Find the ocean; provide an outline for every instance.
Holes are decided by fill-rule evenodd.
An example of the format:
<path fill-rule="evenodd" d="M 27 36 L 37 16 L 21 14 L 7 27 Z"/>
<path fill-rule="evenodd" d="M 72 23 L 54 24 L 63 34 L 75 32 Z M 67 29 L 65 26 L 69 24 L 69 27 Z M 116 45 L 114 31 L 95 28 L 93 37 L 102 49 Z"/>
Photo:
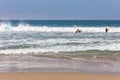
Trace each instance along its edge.
<path fill-rule="evenodd" d="M 47 72 L 51 71 L 56 72 L 56 71 L 61 72 L 85 72 L 106 73 L 120 73 L 120 20 L 0 20 L 0 71 L 3 72 L 8 72 L 13 71 L 17 72 L 26 71 L 36 71 L 34 72 L 40 71 Z M 79 33 L 75 33 L 75 32 L 78 28 L 81 32 Z M 106 34 L 105 29 L 106 28 L 110 29 L 109 30 Z"/>

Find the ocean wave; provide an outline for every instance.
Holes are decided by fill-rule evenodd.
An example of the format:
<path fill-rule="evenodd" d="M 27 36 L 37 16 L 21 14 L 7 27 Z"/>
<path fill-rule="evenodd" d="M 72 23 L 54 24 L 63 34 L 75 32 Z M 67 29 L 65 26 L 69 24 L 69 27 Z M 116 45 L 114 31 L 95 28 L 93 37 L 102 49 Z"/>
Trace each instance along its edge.
<path fill-rule="evenodd" d="M 120 44 L 118 43 L 109 43 L 111 44 L 101 43 L 97 44 L 91 43 L 78 43 L 80 42 L 74 43 L 64 42 L 62 43 L 58 41 L 59 42 L 54 41 L 56 42 L 49 42 L 45 41 L 47 42 L 43 42 L 39 41 L 41 42 L 38 42 L 34 43 L 36 42 L 30 43 L 32 42 L 20 43 L 17 42 L 15 43 L 14 44 L 9 42 L 7 45 L 5 42 L 3 46 L 0 46 L 0 53 L 11 54 L 11 53 L 15 54 L 19 54 L 24 53 L 22 54 L 37 53 L 41 53 L 50 52 L 54 53 L 65 52 L 72 52 L 81 51 L 94 50 L 98 50 L 102 51 L 106 50 L 111 51 L 120 51 Z"/>
<path fill-rule="evenodd" d="M 74 60 L 89 61 L 91 60 L 96 61 L 101 61 L 99 62 L 106 61 L 120 61 L 120 51 L 116 51 L 104 50 L 91 50 L 77 51 L 69 51 L 55 52 L 50 51 L 48 52 L 41 52 L 37 51 L 31 52 L 29 52 L 33 50 L 28 49 L 30 50 L 22 51 L 21 53 L 21 50 L 15 50 L 9 51 L 11 50 L 5 50 L 5 53 L 0 51 L 0 56 L 5 56 L 3 55 L 7 56 L 11 56 L 9 55 L 14 56 L 14 55 L 17 56 L 28 56 L 41 57 L 45 57 L 47 58 L 58 59 L 56 58 L 61 59 L 70 59 Z"/>
<path fill-rule="evenodd" d="M 22 24 L 22 23 L 17 26 L 13 26 L 8 23 L 9 24 L 3 23 L 1 23 L 0 26 L 0 31 L 3 32 L 7 31 L 24 32 L 22 31 L 27 32 L 27 31 L 40 32 L 75 32 L 77 28 L 78 29 L 79 29 L 83 32 L 105 32 L 105 30 L 106 26 L 101 26 L 97 27 L 95 26 L 91 27 L 90 25 L 90 27 L 88 26 L 84 27 L 86 26 L 65 26 L 67 27 L 61 26 L 62 27 L 58 26 L 60 27 L 55 26 L 57 27 L 47 26 L 43 25 L 45 26 L 32 26 L 28 24 Z M 113 26 L 109 27 L 109 32 L 120 32 L 120 27 L 116 27 Z"/>
<path fill-rule="evenodd" d="M 45 54 L 46 53 L 51 54 L 49 53 L 56 54 L 62 53 L 65 54 L 73 54 L 74 55 L 76 53 L 80 54 L 78 53 L 83 54 L 101 54 L 106 53 L 104 54 L 109 53 L 115 54 L 116 53 L 120 54 L 120 50 L 108 50 L 104 49 L 106 50 L 94 49 L 80 50 L 64 50 L 66 49 L 62 50 L 57 50 L 53 49 L 55 50 L 51 49 L 47 49 L 33 48 L 25 48 L 21 49 L 23 48 L 15 49 L 17 48 L 13 49 L 14 48 L 10 49 L 6 49 L 0 50 L 0 54 L 19 54 L 17 55 L 22 54 L 29 54 L 27 55 L 32 54 Z"/>

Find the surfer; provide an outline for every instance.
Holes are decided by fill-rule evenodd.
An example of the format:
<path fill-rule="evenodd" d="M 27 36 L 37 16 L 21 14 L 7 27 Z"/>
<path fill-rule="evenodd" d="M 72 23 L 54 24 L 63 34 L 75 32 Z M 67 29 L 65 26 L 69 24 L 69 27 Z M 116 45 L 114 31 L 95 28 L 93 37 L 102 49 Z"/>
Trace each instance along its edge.
<path fill-rule="evenodd" d="M 107 28 L 105 28 L 105 32 L 108 32 L 110 30 Z"/>
<path fill-rule="evenodd" d="M 82 30 L 76 29 L 75 33 L 80 33 L 81 31 Z"/>

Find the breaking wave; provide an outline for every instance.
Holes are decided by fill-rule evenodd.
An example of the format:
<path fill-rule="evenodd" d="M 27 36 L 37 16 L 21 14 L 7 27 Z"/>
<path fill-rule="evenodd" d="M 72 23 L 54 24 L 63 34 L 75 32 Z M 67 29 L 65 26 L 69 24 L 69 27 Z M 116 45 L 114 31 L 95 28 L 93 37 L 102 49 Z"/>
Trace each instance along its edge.
<path fill-rule="evenodd" d="M 78 29 L 79 29 L 83 32 L 105 32 L 105 30 L 106 26 L 102 26 L 96 27 L 97 26 L 90 27 L 92 26 L 88 27 L 90 26 L 83 27 L 85 26 L 69 26 L 63 27 L 65 26 L 61 26 L 57 27 L 59 26 L 54 27 L 50 26 L 44 26 L 46 25 L 42 26 L 32 26 L 28 24 L 23 24 L 21 23 L 17 26 L 12 26 L 12 25 L 8 23 L 9 24 L 3 23 L 1 23 L 0 26 L 0 31 L 2 32 L 9 31 L 13 31 L 17 32 L 15 31 L 20 32 L 18 31 L 23 32 L 24 31 L 25 32 L 29 31 L 40 32 L 75 32 L 77 28 Z M 109 32 L 120 32 L 120 27 L 116 27 L 113 26 L 109 27 Z"/>

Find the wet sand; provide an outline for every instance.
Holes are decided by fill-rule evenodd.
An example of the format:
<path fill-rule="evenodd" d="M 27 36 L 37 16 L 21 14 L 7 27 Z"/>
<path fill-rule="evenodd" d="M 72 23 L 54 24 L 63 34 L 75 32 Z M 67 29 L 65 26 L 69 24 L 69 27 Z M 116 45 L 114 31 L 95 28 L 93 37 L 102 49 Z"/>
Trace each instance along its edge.
<path fill-rule="evenodd" d="M 92 74 L 82 73 L 68 72 L 61 72 L 63 73 L 55 72 L 19 72 L 17 73 L 0 73 L 0 80 L 120 80 L 120 75 L 118 74 L 115 75 L 114 73 L 114 75 L 110 74 L 104 74 L 106 75 L 100 74 Z"/>

